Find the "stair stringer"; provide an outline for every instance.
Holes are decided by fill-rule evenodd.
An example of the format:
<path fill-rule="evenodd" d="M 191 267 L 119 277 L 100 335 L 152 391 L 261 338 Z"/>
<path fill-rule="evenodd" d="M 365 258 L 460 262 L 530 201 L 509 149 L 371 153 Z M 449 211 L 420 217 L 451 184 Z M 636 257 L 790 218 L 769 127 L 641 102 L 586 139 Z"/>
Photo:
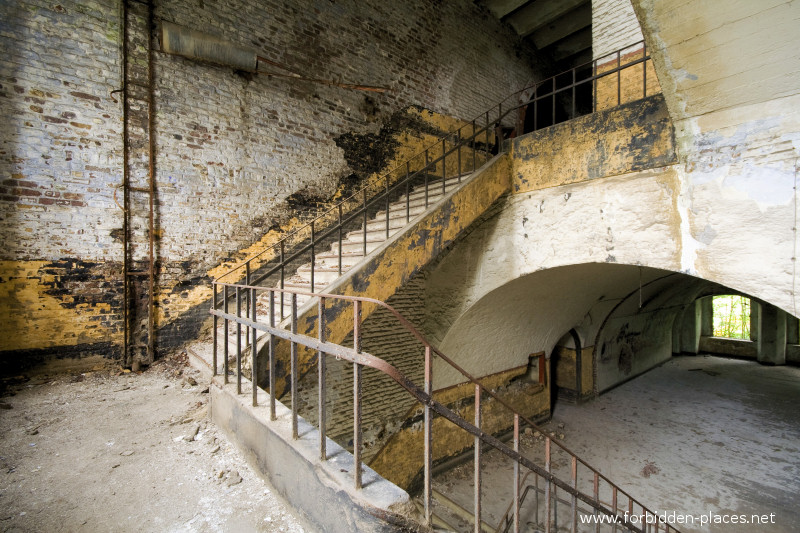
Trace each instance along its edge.
<path fill-rule="evenodd" d="M 462 186 L 447 194 L 424 213 L 418 216 L 404 229 L 392 236 L 346 273 L 325 288 L 325 293 L 371 298 L 384 301 L 390 298 L 416 274 L 442 253 L 454 242 L 501 197 L 510 191 L 511 167 L 507 154 L 500 154 L 489 161 L 472 174 Z M 352 309 L 348 303 L 337 302 L 325 306 L 327 341 L 341 344 L 353 330 Z M 275 351 L 275 392 L 279 399 L 290 389 L 290 345 L 285 342 L 278 342 Z M 314 298 L 298 309 L 297 332 L 311 336 L 317 336 L 317 316 L 318 298 Z M 258 381 L 262 387 L 268 388 L 267 339 L 261 338 L 258 347 Z M 298 381 L 316 365 L 316 352 L 298 348 Z M 362 307 L 362 321 L 373 312 L 376 306 L 365 303 Z"/>

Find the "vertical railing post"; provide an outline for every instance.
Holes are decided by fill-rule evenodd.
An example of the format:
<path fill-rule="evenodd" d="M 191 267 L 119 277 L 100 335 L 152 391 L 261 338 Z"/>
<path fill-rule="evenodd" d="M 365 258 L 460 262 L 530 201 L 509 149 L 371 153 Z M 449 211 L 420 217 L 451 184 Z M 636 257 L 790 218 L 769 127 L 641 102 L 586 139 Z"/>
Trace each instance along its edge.
<path fill-rule="evenodd" d="M 552 512 L 551 502 L 552 482 L 549 476 L 551 473 L 551 438 L 548 436 L 545 437 L 545 469 L 548 475 L 545 486 L 545 533 L 551 533 L 551 510 Z"/>
<path fill-rule="evenodd" d="M 514 533 L 520 533 L 520 463 L 515 458 L 513 468 L 513 515 Z M 519 453 L 520 447 L 519 418 L 519 414 L 515 413 L 514 416 L 513 441 L 513 448 L 515 452 Z"/>
<path fill-rule="evenodd" d="M 474 440 L 474 515 L 475 519 L 474 530 L 475 533 L 481 533 L 481 440 L 480 436 L 476 436 Z M 479 431 L 481 428 L 481 385 L 475 384 L 475 426 Z"/>
<path fill-rule="evenodd" d="M 424 391 L 427 396 L 426 403 L 424 407 L 424 481 L 423 493 L 425 518 L 427 524 L 430 525 L 432 512 L 432 486 L 431 482 L 432 470 L 432 417 L 431 406 L 433 385 L 432 382 L 432 357 L 431 346 L 426 344 L 425 348 Z"/>
<path fill-rule="evenodd" d="M 246 273 L 245 278 L 245 285 L 250 287 L 251 281 L 251 265 L 249 259 L 245 264 L 245 269 Z M 245 306 L 245 316 L 248 317 L 250 308 L 249 301 L 249 291 L 245 291 L 244 299 L 245 298 L 244 304 Z"/>
<path fill-rule="evenodd" d="M 280 290 L 281 288 L 280 297 L 280 321 L 282 321 L 284 316 L 284 306 L 285 304 L 283 291 L 285 287 L 285 241 L 281 239 L 280 244 Z"/>
<path fill-rule="evenodd" d="M 406 163 L 406 174 L 405 185 L 406 189 L 405 193 L 406 203 L 406 224 L 410 223 L 410 163 L 408 160 Z"/>
<path fill-rule="evenodd" d="M 593 486 L 593 490 L 594 504 L 600 504 L 599 495 L 599 476 L 598 472 L 594 472 Z M 596 507 L 593 507 L 593 514 L 595 518 L 595 532 L 598 533 L 600 532 L 600 521 L 597 519 L 598 515 L 598 511 Z"/>
<path fill-rule="evenodd" d="M 502 129 L 502 102 L 498 104 L 498 119 L 495 128 L 495 134 L 497 146 L 497 154 L 501 153 L 502 149 L 503 136 Z"/>
<path fill-rule="evenodd" d="M 424 154 L 425 156 L 425 165 L 423 173 L 424 177 L 424 197 L 425 201 L 424 204 L 426 211 L 428 207 L 428 198 L 429 194 L 428 189 L 428 182 L 429 164 L 430 166 L 429 157 L 429 153 L 427 147 Z"/>
<path fill-rule="evenodd" d="M 576 68 L 572 68 L 572 106 L 571 119 L 574 119 L 576 116 Z"/>
<path fill-rule="evenodd" d="M 442 194 L 444 195 L 446 192 L 446 181 L 447 177 L 446 170 L 446 139 L 442 138 L 442 167 L 443 165 L 442 174 Z"/>
<path fill-rule="evenodd" d="M 570 531 L 573 533 L 577 533 L 577 498 L 574 493 L 571 498 L 571 522 Z M 577 491 L 577 457 L 574 455 L 571 456 L 571 487 Z"/>
<path fill-rule="evenodd" d="M 617 85 L 618 101 L 617 105 L 619 106 L 621 103 L 621 51 L 617 49 Z"/>
<path fill-rule="evenodd" d="M 556 76 L 552 76 L 552 81 L 551 95 L 552 101 L 552 120 L 551 125 L 555 125 L 556 121 Z"/>
<path fill-rule="evenodd" d="M 462 168 L 462 160 L 461 156 L 462 140 L 461 133 L 463 126 L 457 130 L 456 144 L 457 148 L 457 179 L 459 184 L 461 182 Z"/>
<path fill-rule="evenodd" d="M 490 144 L 490 131 L 489 112 L 487 111 L 485 112 L 486 132 L 486 143 L 485 158 L 483 162 L 484 163 L 489 160 Z"/>
<path fill-rule="evenodd" d="M 313 220 L 310 223 L 311 239 L 310 246 L 311 262 L 310 285 L 310 292 L 314 293 L 315 283 L 315 240 L 316 236 L 315 231 L 315 224 Z"/>
<path fill-rule="evenodd" d="M 342 274 L 342 256 L 343 252 L 342 247 L 343 236 L 342 215 L 342 205 L 341 202 L 338 206 L 338 275 L 341 276 Z"/>
<path fill-rule="evenodd" d="M 218 373 L 218 317 L 215 313 L 213 316 L 213 328 L 212 333 L 213 341 L 212 364 L 212 372 L 215 377 Z M 212 296 L 212 309 L 217 310 L 218 287 L 216 282 L 212 282 L 213 295 Z"/>
<path fill-rule="evenodd" d="M 275 356 L 276 340 L 274 335 L 270 332 L 269 336 L 268 357 L 270 404 L 270 420 L 276 420 L 276 406 L 275 383 L 275 371 L 276 373 Z M 271 328 L 275 328 L 275 290 L 269 289 L 269 324 Z"/>
<path fill-rule="evenodd" d="M 471 137 L 472 151 L 472 160 L 473 158 L 472 165 L 472 171 L 474 172 L 476 169 L 476 144 L 477 140 L 476 127 L 476 122 L 474 119 L 472 122 L 472 133 Z"/>
<path fill-rule="evenodd" d="M 616 486 L 612 486 L 612 510 L 614 518 L 617 514 L 617 497 L 618 495 Z M 615 521 L 612 527 L 612 533 L 617 533 L 617 525 Z"/>
<path fill-rule="evenodd" d="M 298 409 L 299 397 L 297 391 L 297 378 L 298 370 L 297 343 L 292 340 L 291 345 L 290 359 L 291 357 L 290 368 L 291 406 L 291 419 L 292 439 L 299 439 L 298 428 Z M 297 334 L 297 293 L 291 292 L 291 333 Z"/>
<path fill-rule="evenodd" d="M 367 192 L 366 187 L 363 191 L 363 255 L 366 256 L 367 254 L 367 224 L 368 220 L 367 211 Z"/>
<path fill-rule="evenodd" d="M 643 41 L 643 48 L 642 52 L 643 56 L 643 97 L 647 97 L 647 59 L 646 42 Z"/>
<path fill-rule="evenodd" d="M 597 99 L 598 101 L 597 88 L 598 85 L 597 80 L 597 60 L 593 60 L 592 65 L 592 75 L 593 97 L 593 107 L 592 111 L 597 113 Z"/>
<path fill-rule="evenodd" d="M 321 349 L 317 354 L 318 359 L 317 363 L 318 369 L 318 423 L 320 455 L 320 460 L 327 461 L 326 444 L 326 355 Z M 318 304 L 318 338 L 321 343 L 326 341 L 325 301 L 325 297 L 320 297 Z"/>
<path fill-rule="evenodd" d="M 361 453 L 362 433 L 361 422 L 362 412 L 361 408 L 362 394 L 362 367 L 358 362 L 354 362 L 353 371 L 354 382 L 353 386 L 354 402 L 354 432 L 353 443 L 354 473 L 355 489 L 362 489 L 362 476 Z M 357 353 L 361 353 L 361 316 L 362 312 L 360 300 L 354 301 L 354 319 L 353 323 L 354 349 Z"/>
<path fill-rule="evenodd" d="M 228 384 L 229 380 L 228 375 L 229 343 L 229 320 L 226 316 L 224 320 L 224 334 L 223 357 L 224 358 L 223 365 L 223 371 L 224 383 Z M 223 311 L 227 316 L 229 309 L 229 303 L 228 286 L 227 284 L 223 286 Z"/>
<path fill-rule="evenodd" d="M 242 326 L 241 322 L 237 321 L 236 326 L 236 363 L 237 379 L 236 381 L 237 385 L 236 389 L 238 394 L 241 394 L 241 353 L 242 351 L 241 340 Z M 237 319 L 241 319 L 241 303 L 242 305 L 240 287 L 236 286 L 235 292 L 236 304 L 236 313 Z"/>
<path fill-rule="evenodd" d="M 628 515 L 630 518 L 633 514 L 633 500 L 632 500 L 629 495 L 628 504 Z"/>
<path fill-rule="evenodd" d="M 252 331 L 251 357 L 252 355 L 251 366 L 252 405 L 257 407 L 257 382 L 258 378 L 257 355 L 257 336 L 258 330 L 253 326 Z M 257 322 L 256 288 L 250 289 L 251 319 L 253 322 Z"/>
<path fill-rule="evenodd" d="M 387 174 L 385 182 L 385 192 L 386 196 L 385 200 L 386 216 L 386 222 L 385 226 L 386 232 L 386 238 L 388 239 L 390 235 L 390 223 L 389 219 L 390 215 L 390 204 L 389 200 L 390 192 L 389 179 L 389 175 Z"/>

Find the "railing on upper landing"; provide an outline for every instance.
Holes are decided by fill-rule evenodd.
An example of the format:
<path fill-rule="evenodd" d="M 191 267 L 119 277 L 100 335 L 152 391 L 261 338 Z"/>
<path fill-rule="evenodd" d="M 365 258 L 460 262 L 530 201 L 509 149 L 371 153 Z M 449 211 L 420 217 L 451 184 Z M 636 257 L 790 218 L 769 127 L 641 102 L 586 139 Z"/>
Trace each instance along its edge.
<path fill-rule="evenodd" d="M 367 249 L 367 219 L 380 209 L 387 209 L 391 201 L 410 191 L 413 186 L 424 186 L 426 193 L 433 187 L 441 187 L 444 192 L 445 178 L 458 178 L 478 168 L 500 150 L 504 139 L 508 136 L 532 131 L 645 96 L 660 91 L 643 41 L 527 87 L 508 96 L 490 109 L 441 138 L 424 150 L 318 216 L 302 227 L 288 234 L 267 249 L 249 258 L 214 281 L 227 284 L 242 282 L 246 285 L 270 285 L 283 289 L 293 266 L 311 261 L 311 292 L 315 292 L 314 259 L 320 250 L 338 241 L 338 272 L 342 275 L 343 237 L 349 232 L 363 229 L 362 243 L 365 256 Z M 218 307 L 218 295 L 215 290 L 213 307 Z M 279 320 L 284 318 L 284 306 L 280 305 Z M 389 232 L 389 216 L 385 219 L 387 236 Z M 410 211 L 407 207 L 406 222 L 410 221 Z"/>

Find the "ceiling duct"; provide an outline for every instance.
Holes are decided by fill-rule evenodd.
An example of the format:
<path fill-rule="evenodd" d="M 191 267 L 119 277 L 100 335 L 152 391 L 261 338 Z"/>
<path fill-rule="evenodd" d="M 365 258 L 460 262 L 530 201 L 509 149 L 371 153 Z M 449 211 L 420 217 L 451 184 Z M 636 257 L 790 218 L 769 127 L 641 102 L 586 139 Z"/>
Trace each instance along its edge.
<path fill-rule="evenodd" d="M 216 36 L 183 27 L 170 22 L 162 21 L 161 26 L 161 40 L 162 50 L 167 53 L 181 56 L 192 59 L 205 61 L 254 73 L 257 69 L 257 56 L 255 51 L 237 46 Z"/>

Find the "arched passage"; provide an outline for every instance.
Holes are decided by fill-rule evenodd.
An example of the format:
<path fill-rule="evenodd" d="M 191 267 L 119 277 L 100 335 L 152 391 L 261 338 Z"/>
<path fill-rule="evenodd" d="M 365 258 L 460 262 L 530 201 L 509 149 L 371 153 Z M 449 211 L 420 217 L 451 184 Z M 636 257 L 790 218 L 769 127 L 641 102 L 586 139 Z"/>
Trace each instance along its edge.
<path fill-rule="evenodd" d="M 460 364 L 476 375 L 488 375 L 527 364 L 528 354 L 539 352 L 551 354 L 562 338 L 570 332 L 579 339 L 583 364 L 591 367 L 591 392 L 604 392 L 666 361 L 675 353 L 698 353 L 702 327 L 700 307 L 703 298 L 717 294 L 737 293 L 734 289 L 695 276 L 648 267 L 610 263 L 586 263 L 543 270 L 519 277 L 485 294 L 452 322 L 441 337 L 440 346 L 445 353 L 458 358 Z M 787 342 L 786 332 L 787 313 L 762 302 L 761 320 L 769 316 L 760 339 L 773 338 L 772 345 L 780 345 L 781 339 L 778 324 L 782 324 L 784 349 Z M 437 388 L 456 384 L 460 378 L 444 366 L 435 369 Z M 793 349 L 783 350 L 783 359 L 771 356 L 767 345 L 761 345 L 759 361 L 781 363 L 794 361 Z"/>

